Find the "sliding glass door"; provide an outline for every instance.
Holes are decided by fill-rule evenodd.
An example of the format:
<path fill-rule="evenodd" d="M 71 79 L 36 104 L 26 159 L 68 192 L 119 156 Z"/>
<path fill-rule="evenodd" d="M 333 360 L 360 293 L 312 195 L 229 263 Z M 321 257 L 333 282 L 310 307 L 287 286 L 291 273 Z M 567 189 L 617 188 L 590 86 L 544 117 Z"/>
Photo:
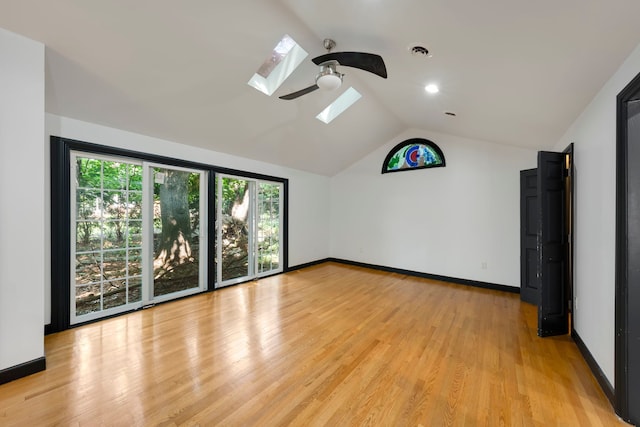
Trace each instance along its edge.
<path fill-rule="evenodd" d="M 47 326 L 48 333 L 62 331 L 71 326 L 130 311 L 165 301 L 281 272 L 287 268 L 286 227 L 288 180 L 250 172 L 238 171 L 212 165 L 51 136 L 51 322 Z"/>
<path fill-rule="evenodd" d="M 206 172 L 153 164 L 130 159 L 72 152 L 71 157 L 71 269 L 71 298 L 70 325 L 138 308 L 145 305 L 202 291 L 205 287 L 206 233 L 199 224 L 206 224 Z"/>
<path fill-rule="evenodd" d="M 236 176 L 218 175 L 216 179 L 217 191 L 217 214 L 216 245 L 217 287 L 233 284 L 270 274 L 281 272 L 283 218 L 280 212 L 283 194 L 283 184 Z"/>

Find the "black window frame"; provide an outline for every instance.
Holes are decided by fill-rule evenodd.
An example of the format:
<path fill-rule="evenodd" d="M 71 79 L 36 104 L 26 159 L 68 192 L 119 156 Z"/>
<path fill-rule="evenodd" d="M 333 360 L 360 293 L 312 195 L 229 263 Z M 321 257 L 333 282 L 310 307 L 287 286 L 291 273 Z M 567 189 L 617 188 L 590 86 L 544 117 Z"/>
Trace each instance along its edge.
<path fill-rule="evenodd" d="M 410 171 L 433 168 L 444 167 L 446 166 L 446 160 L 443 152 L 437 144 L 430 140 L 422 138 L 410 138 L 399 143 L 391 149 L 385 158 L 382 167 L 381 174 Z M 421 166 L 402 169 L 388 170 L 387 165 L 396 152 L 397 152 L 402 148 L 406 146 L 417 145 L 415 144 L 425 145 L 432 149 L 440 156 L 442 163 Z"/>
<path fill-rule="evenodd" d="M 288 180 L 289 179 L 170 157 L 136 151 L 51 135 L 50 140 L 51 239 L 51 322 L 45 326 L 45 334 L 62 331 L 77 326 L 128 313 L 129 311 L 74 325 L 70 325 L 70 312 L 71 246 L 70 167 L 71 151 L 90 154 L 107 155 L 137 159 L 143 161 L 201 170 L 208 172 L 208 187 L 207 200 L 208 218 L 207 225 L 210 230 L 215 230 L 216 212 L 215 202 L 216 198 L 215 178 L 217 174 L 225 174 L 261 180 L 283 183 L 283 272 L 289 271 L 288 262 Z M 216 267 L 210 254 L 215 254 L 215 234 L 209 234 L 207 268 L 207 284 L 205 292 L 215 291 Z"/>

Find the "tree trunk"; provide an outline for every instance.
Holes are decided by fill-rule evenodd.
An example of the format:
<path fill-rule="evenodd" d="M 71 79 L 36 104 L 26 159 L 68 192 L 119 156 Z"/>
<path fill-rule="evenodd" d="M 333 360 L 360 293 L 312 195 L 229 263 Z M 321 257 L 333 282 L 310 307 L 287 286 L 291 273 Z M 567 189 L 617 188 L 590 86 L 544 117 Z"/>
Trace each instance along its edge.
<path fill-rule="evenodd" d="M 162 230 L 156 265 L 162 269 L 167 270 L 191 260 L 191 249 L 190 245 L 191 239 L 190 219 L 188 201 L 188 181 L 189 173 L 187 172 L 165 170 L 164 184 L 160 184 L 159 196 L 160 200 Z"/>
<path fill-rule="evenodd" d="M 248 217 L 249 201 L 249 187 L 248 182 L 245 182 L 242 191 L 238 192 L 234 201 L 231 211 L 231 215 L 233 218 L 242 222 L 246 222 Z"/>

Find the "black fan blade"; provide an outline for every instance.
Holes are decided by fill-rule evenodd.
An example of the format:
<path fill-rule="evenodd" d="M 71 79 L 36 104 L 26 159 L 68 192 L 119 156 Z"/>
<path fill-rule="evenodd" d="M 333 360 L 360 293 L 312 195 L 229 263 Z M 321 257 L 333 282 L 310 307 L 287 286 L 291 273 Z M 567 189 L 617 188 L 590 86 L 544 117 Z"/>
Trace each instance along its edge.
<path fill-rule="evenodd" d="M 312 59 L 316 66 L 328 61 L 336 61 L 341 65 L 361 69 L 375 74 L 383 78 L 387 78 L 387 72 L 385 64 L 381 56 L 374 54 L 359 52 L 336 52 L 325 54 Z"/>
<path fill-rule="evenodd" d="M 281 99 L 286 100 L 290 100 L 295 99 L 301 96 L 319 89 L 319 86 L 316 84 L 313 85 L 298 91 L 285 95 L 278 97 Z"/>

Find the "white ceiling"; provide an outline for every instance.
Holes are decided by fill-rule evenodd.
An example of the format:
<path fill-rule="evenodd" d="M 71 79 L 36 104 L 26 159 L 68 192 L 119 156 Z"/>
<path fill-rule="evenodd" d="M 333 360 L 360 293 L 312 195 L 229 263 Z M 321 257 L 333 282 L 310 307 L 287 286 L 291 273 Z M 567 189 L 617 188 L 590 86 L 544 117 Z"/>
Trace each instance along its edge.
<path fill-rule="evenodd" d="M 240 1 L 186 0 L 0 0 L 0 26 L 46 44 L 46 110 L 55 114 L 331 176 L 408 128 L 424 129 L 541 150 L 550 148 L 640 41 L 640 1 L 634 0 L 270 0 Z M 324 53 L 321 40 L 330 36 L 339 44 L 334 51 L 362 51 L 380 54 L 385 60 L 389 76 L 386 80 L 363 71 L 347 68 L 343 90 L 352 84 L 364 97 L 328 126 L 314 117 L 339 94 L 317 91 L 290 102 L 276 97 L 312 84 L 317 68 L 309 59 Z M 246 84 L 284 33 L 288 33 L 311 55 L 271 98 Z M 419 43 L 431 51 L 431 58 L 411 56 L 409 48 Z M 422 89 L 427 82 L 438 82 L 442 92 L 429 97 Z M 443 114 L 444 110 L 458 113 L 455 118 Z"/>

